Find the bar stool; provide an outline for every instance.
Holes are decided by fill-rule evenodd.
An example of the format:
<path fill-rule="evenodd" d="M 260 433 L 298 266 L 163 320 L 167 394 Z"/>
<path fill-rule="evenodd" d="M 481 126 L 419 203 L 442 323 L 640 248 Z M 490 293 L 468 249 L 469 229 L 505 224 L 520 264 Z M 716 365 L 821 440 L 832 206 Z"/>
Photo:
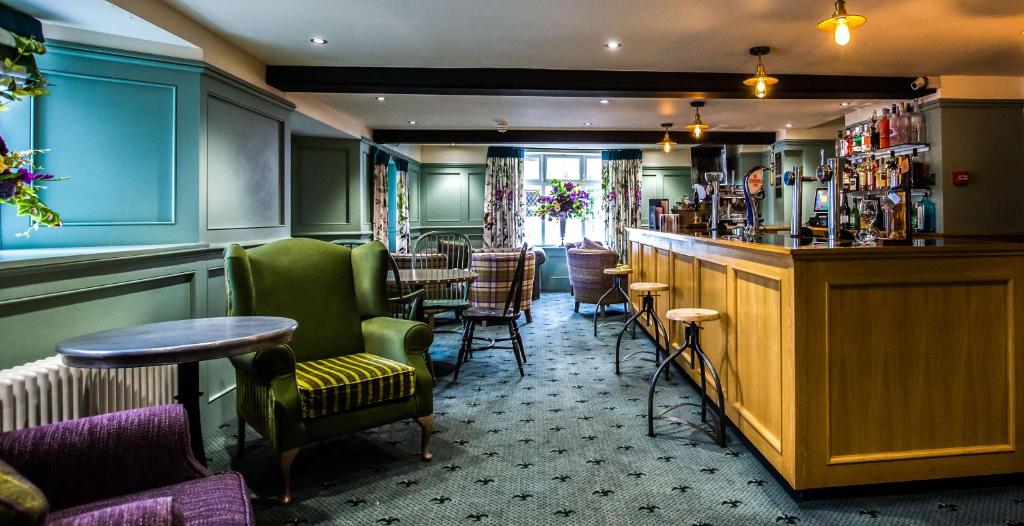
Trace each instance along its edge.
<path fill-rule="evenodd" d="M 698 323 L 719 320 L 721 316 L 717 310 L 696 308 L 682 308 L 669 310 L 666 315 L 669 320 L 685 323 L 683 345 L 669 355 L 652 378 L 648 400 L 648 435 L 654 437 L 654 420 L 661 419 L 683 423 L 705 432 L 722 447 L 726 447 L 724 404 L 724 396 L 718 373 L 700 345 L 700 332 L 702 328 Z M 718 399 L 715 423 L 711 428 L 713 433 L 706 428 L 667 414 L 672 411 L 683 406 L 697 406 L 693 403 L 683 403 L 672 405 L 655 417 L 654 412 L 654 397 L 659 374 L 664 369 L 687 349 L 690 349 L 690 368 L 695 367 L 695 361 L 700 364 L 701 418 L 702 424 L 707 424 L 706 368 L 710 371 Z"/>
<path fill-rule="evenodd" d="M 629 290 L 643 294 L 641 309 L 625 322 L 617 338 L 615 350 L 615 373 L 620 374 L 620 363 L 640 354 L 650 353 L 652 351 L 636 351 L 620 359 L 620 349 L 623 336 L 631 326 L 635 329 L 636 323 L 641 317 L 646 315 L 647 322 L 654 327 L 655 348 L 653 352 L 654 359 L 641 358 L 647 361 L 652 361 L 657 365 L 661 365 L 661 337 L 664 336 L 666 353 L 669 347 L 669 337 L 664 325 L 655 311 L 654 299 L 657 295 L 653 293 L 669 290 L 668 284 L 649 282 L 638 282 L 629 284 Z M 665 369 L 666 378 L 669 374 L 669 370 Z"/>
<path fill-rule="evenodd" d="M 603 273 L 612 276 L 614 281 L 613 286 L 600 297 L 597 304 L 599 309 L 603 312 L 605 298 L 612 294 L 617 294 L 623 299 L 623 320 L 627 319 L 631 311 L 629 298 L 622 286 L 622 277 L 633 272 L 631 268 L 625 267 L 604 268 Z M 597 331 L 599 327 L 614 323 L 625 323 L 625 321 L 606 321 L 598 325 L 598 312 L 595 312 L 594 321 L 594 336 L 597 337 Z"/>

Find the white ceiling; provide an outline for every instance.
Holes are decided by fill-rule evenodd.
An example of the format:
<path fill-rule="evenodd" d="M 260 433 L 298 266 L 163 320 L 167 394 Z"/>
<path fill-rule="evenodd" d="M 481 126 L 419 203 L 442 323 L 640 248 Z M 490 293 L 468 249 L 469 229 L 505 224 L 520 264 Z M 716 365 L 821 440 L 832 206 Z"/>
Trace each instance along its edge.
<path fill-rule="evenodd" d="M 831 14 L 832 0 L 368 0 L 283 2 L 279 0 L 165 0 L 272 64 L 363 66 L 498 67 L 680 71 L 746 72 L 754 68 L 747 49 L 757 44 L 774 47 L 767 61 L 769 72 L 916 76 L 948 74 L 1024 75 L 1024 3 L 1020 0 L 848 0 L 849 12 L 867 16 L 868 24 L 855 30 L 852 43 L 841 49 L 814 25 Z M 622 41 L 624 47 L 614 52 L 603 47 L 610 38 Z M 308 39 L 314 35 L 328 38 L 328 46 L 313 46 Z"/>
<path fill-rule="evenodd" d="M 58 2 L 51 0 L 4 0 L 5 4 L 31 15 L 49 25 L 65 27 L 91 32 L 99 33 L 181 47 L 195 47 L 179 37 L 104 0 L 62 0 Z M 45 30 L 43 36 L 49 36 Z"/>
<path fill-rule="evenodd" d="M 673 122 L 678 129 L 692 121 L 694 110 L 685 99 L 616 98 L 604 105 L 596 98 L 405 95 L 386 95 L 385 102 L 377 102 L 375 94 L 324 94 L 325 99 L 363 120 L 372 128 L 493 129 L 499 119 L 508 121 L 513 128 L 582 129 L 624 129 L 645 130 L 658 129 L 662 122 Z M 790 123 L 797 128 L 808 128 L 839 118 L 847 111 L 874 103 L 870 101 L 851 101 L 850 107 L 844 108 L 835 100 L 710 100 L 701 111 L 703 121 L 717 131 L 775 131 Z M 409 125 L 410 119 L 417 122 L 416 126 Z"/>

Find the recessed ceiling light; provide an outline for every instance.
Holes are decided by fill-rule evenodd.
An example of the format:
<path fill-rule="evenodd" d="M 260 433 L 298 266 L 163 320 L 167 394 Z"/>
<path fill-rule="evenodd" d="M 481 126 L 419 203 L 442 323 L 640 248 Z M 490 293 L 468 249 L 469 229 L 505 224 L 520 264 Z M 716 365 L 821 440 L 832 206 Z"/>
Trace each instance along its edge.
<path fill-rule="evenodd" d="M 613 40 L 606 43 L 606 47 L 613 50 L 618 49 L 623 45 L 619 42 Z"/>
<path fill-rule="evenodd" d="M 583 125 L 586 126 L 590 126 L 593 124 L 590 122 L 584 122 Z"/>
<path fill-rule="evenodd" d="M 319 37 L 312 37 L 311 39 L 310 37 L 310 42 L 314 44 L 321 45 L 327 44 L 328 42 L 325 38 Z"/>
<path fill-rule="evenodd" d="M 786 128 L 792 128 L 793 126 L 793 124 L 791 123 L 786 123 Z"/>
<path fill-rule="evenodd" d="M 454 142 L 450 143 L 450 146 L 456 146 L 456 144 L 457 143 Z"/>
<path fill-rule="evenodd" d="M 610 101 L 607 99 L 601 99 L 599 102 L 602 104 L 609 104 Z"/>
<path fill-rule="evenodd" d="M 850 103 L 848 102 L 841 102 L 840 105 L 842 107 L 846 107 L 850 105 Z"/>
<path fill-rule="evenodd" d="M 411 120 L 407 122 L 411 125 L 416 125 L 417 123 L 417 121 L 413 120 Z"/>
<path fill-rule="evenodd" d="M 382 96 L 379 96 L 375 97 L 375 100 L 379 102 L 384 102 L 386 99 L 386 97 Z"/>

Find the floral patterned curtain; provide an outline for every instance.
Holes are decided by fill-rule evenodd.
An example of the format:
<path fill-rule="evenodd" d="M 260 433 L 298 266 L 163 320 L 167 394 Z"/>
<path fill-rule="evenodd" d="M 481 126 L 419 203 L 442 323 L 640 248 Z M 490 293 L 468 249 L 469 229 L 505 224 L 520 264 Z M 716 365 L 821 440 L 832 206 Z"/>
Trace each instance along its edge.
<path fill-rule="evenodd" d="M 371 228 L 372 232 L 372 240 L 376 240 L 388 245 L 388 168 L 390 155 L 381 150 L 375 150 L 373 164 L 373 186 L 372 190 L 373 204 Z"/>
<path fill-rule="evenodd" d="M 602 152 L 602 189 L 604 196 L 604 212 L 606 231 L 606 240 L 609 247 L 618 252 L 621 261 L 627 261 L 628 243 L 626 229 L 639 227 L 641 222 L 642 154 L 641 150 L 609 150 Z"/>
<path fill-rule="evenodd" d="M 396 205 L 397 213 L 396 251 L 403 254 L 408 253 L 411 233 L 408 175 L 408 167 L 409 163 L 406 159 L 395 158 L 396 170 L 397 201 Z"/>
<path fill-rule="evenodd" d="M 490 147 L 488 150 L 485 177 L 483 243 L 486 248 L 509 248 L 521 245 L 523 241 L 525 216 L 526 212 L 524 195 L 523 176 L 524 150 L 520 148 L 500 147 Z"/>

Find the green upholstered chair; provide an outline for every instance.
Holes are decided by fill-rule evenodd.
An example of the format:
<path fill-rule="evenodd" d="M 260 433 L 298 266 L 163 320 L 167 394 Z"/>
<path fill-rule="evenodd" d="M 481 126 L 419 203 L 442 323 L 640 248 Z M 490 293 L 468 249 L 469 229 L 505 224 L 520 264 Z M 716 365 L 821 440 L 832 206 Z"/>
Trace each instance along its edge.
<path fill-rule="evenodd" d="M 421 428 L 421 456 L 430 461 L 429 442 L 432 430 L 432 378 L 422 357 L 433 341 L 432 331 L 424 323 L 392 318 L 385 285 L 389 254 L 383 244 L 374 241 L 352 249 L 312 239 L 286 239 L 247 250 L 232 244 L 224 252 L 229 316 L 268 315 L 294 318 L 299 324 L 289 345 L 231 358 L 237 376 L 238 450 L 242 455 L 246 422 L 268 440 L 280 456 L 285 502 L 290 501 L 290 466 L 302 445 L 406 419 L 415 419 Z"/>

